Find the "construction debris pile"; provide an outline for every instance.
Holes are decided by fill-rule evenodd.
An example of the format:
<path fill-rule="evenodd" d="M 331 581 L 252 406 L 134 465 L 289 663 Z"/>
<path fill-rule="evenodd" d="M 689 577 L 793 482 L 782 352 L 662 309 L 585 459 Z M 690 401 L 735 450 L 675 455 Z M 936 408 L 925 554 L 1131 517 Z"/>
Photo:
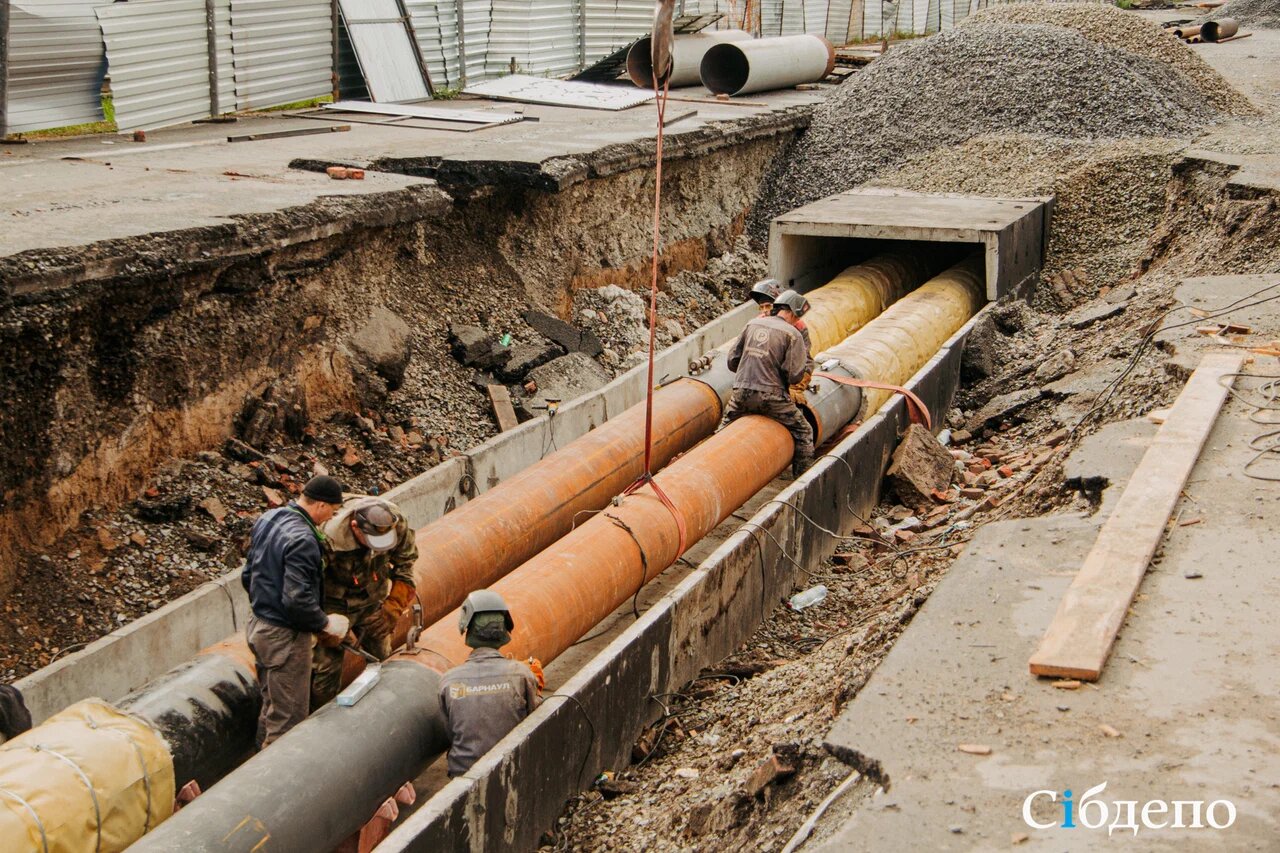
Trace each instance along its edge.
<path fill-rule="evenodd" d="M 1267 29 L 1280 29 L 1280 2 L 1276 0 L 1234 0 L 1213 11 L 1202 20 L 1216 20 L 1224 18 L 1231 18 L 1243 25 Z"/>
<path fill-rule="evenodd" d="M 1223 115 L 1205 96 L 1204 84 L 1165 62 L 1090 40 L 1074 30 L 1056 26 L 989 23 L 952 31 L 894 49 L 837 90 L 815 112 L 811 126 L 786 158 L 778 159 L 766 182 L 750 223 L 752 239 L 762 242 L 771 218 L 812 201 L 856 186 L 913 156 L 989 133 L 1021 133 L 1080 140 L 1108 140 L 1129 137 L 1185 137 Z"/>

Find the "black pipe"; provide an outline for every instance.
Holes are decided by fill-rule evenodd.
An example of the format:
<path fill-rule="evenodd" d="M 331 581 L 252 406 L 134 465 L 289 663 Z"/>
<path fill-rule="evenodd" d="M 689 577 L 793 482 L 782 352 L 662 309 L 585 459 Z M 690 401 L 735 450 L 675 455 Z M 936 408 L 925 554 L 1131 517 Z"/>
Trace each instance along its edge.
<path fill-rule="evenodd" d="M 449 742 L 438 698 L 440 673 L 414 662 L 394 661 L 382 665 L 378 684 L 352 707 L 328 704 L 129 848 L 133 853 L 214 853 L 278 851 L 329 851 L 359 829 L 402 784 L 416 777 L 429 760 L 447 750 Z"/>
<path fill-rule="evenodd" d="M 261 699 L 257 678 L 241 663 L 223 654 L 203 654 L 174 668 L 123 699 L 118 705 L 122 710 L 145 719 L 161 733 L 170 749 L 174 765 L 176 785 L 179 789 L 193 779 L 204 789 L 212 786 L 253 750 Z"/>

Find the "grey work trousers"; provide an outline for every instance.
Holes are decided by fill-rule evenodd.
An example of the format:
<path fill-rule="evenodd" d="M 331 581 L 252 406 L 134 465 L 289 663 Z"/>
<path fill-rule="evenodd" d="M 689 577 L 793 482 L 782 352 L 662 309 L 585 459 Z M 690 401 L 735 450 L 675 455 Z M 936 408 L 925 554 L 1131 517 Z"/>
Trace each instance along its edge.
<path fill-rule="evenodd" d="M 763 415 L 777 421 L 789 431 L 793 438 L 794 445 L 793 462 L 801 470 L 811 464 L 814 454 L 813 429 L 795 403 L 782 393 L 773 393 L 752 389 L 735 389 L 725 412 L 726 422 L 730 423 L 743 416 L 753 414 Z"/>
<path fill-rule="evenodd" d="M 273 625 L 252 616 L 246 627 L 247 642 L 255 657 L 258 678 L 263 701 L 258 725 L 257 744 L 263 749 L 305 719 L 309 711 L 313 634 Z"/>

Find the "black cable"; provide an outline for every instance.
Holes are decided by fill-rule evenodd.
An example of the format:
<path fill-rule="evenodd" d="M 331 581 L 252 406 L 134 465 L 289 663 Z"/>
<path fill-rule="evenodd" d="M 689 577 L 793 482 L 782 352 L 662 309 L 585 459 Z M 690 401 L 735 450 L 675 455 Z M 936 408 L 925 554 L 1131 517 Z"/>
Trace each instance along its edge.
<path fill-rule="evenodd" d="M 1100 393 L 1094 404 L 1076 423 L 1071 429 L 1071 433 L 1078 431 L 1083 424 L 1109 402 L 1117 389 L 1136 367 L 1138 362 L 1150 344 L 1159 333 L 1195 324 L 1227 313 L 1234 310 L 1256 306 L 1280 298 L 1280 294 L 1245 304 L 1241 304 L 1267 291 L 1280 286 L 1280 282 L 1276 282 L 1244 296 L 1225 306 L 1202 316 L 1188 321 L 1166 326 L 1160 325 L 1166 317 L 1180 310 L 1190 310 L 1191 306 L 1179 305 L 1169 309 L 1152 322 L 1152 329 L 1143 338 L 1125 369 Z"/>
<path fill-rule="evenodd" d="M 559 698 L 571 700 L 578 708 L 591 731 L 591 738 L 586 752 L 583 757 L 578 774 L 578 790 L 583 789 L 582 775 L 586 768 L 587 762 L 595 745 L 597 737 L 596 728 L 593 721 L 580 700 L 569 694 L 553 693 L 545 697 L 544 701 L 553 698 Z"/>

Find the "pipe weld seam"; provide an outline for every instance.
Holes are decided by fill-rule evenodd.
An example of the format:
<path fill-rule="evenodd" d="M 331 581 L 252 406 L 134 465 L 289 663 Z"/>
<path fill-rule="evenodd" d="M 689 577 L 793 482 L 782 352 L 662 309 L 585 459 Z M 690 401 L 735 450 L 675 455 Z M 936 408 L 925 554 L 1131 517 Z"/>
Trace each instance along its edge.
<path fill-rule="evenodd" d="M 33 818 L 40 833 L 43 851 L 43 853 L 49 853 L 49 847 L 45 828 L 37 812 L 28 801 L 19 795 L 5 788 L 0 788 L 0 794 L 12 798 L 21 804 Z"/>
<path fill-rule="evenodd" d="M 607 512 L 601 513 L 618 527 L 625 531 L 636 545 L 639 552 L 643 575 L 641 585 L 642 587 L 648 576 L 648 561 L 646 553 L 638 538 L 630 526 L 629 526 L 621 519 Z"/>

